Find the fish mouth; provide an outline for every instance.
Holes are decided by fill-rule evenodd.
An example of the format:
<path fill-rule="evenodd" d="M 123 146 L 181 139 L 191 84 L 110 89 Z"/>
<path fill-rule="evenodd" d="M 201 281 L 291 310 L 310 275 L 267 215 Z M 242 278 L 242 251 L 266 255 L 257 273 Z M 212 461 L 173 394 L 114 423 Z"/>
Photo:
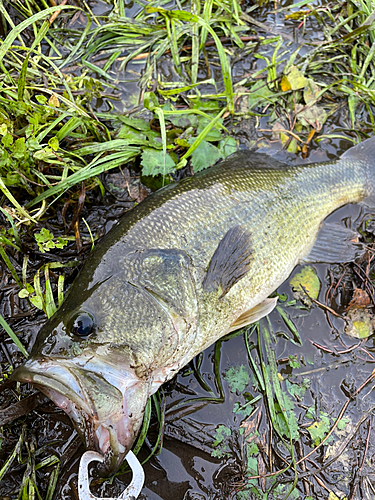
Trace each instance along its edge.
<path fill-rule="evenodd" d="M 71 418 L 75 428 L 85 444 L 87 449 L 97 451 L 104 456 L 103 475 L 110 475 L 117 471 L 134 442 L 143 419 L 144 410 L 149 392 L 147 383 L 137 377 L 133 370 L 119 367 L 93 355 L 84 361 L 80 355 L 79 359 L 53 358 L 30 359 L 15 371 L 12 378 L 17 381 L 31 383 L 47 396 Z"/>

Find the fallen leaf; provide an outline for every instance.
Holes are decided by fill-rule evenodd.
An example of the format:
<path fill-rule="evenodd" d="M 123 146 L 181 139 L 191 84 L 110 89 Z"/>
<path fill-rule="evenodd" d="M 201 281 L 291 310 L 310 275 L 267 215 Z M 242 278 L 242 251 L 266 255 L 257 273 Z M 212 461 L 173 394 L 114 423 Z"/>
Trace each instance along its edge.
<path fill-rule="evenodd" d="M 296 11 L 290 14 L 286 14 L 285 16 L 285 20 L 292 19 L 297 20 L 302 19 L 306 16 L 308 16 L 311 12 L 311 10 L 299 10 L 301 11 Z"/>
<path fill-rule="evenodd" d="M 54 94 L 53 93 L 49 99 L 48 104 L 53 107 L 60 107 L 60 103 L 58 97 Z"/>
<path fill-rule="evenodd" d="M 347 312 L 350 309 L 355 308 L 360 309 L 364 309 L 371 304 L 371 300 L 367 292 L 364 290 L 356 288 L 353 293 L 352 299 L 351 300 L 347 308 Z"/>
<path fill-rule="evenodd" d="M 319 295 L 321 285 L 315 269 L 311 266 L 305 266 L 290 280 L 289 284 L 292 289 L 294 297 L 302 301 L 306 305 L 311 306 L 312 302 L 310 298 L 317 300 Z"/>
<path fill-rule="evenodd" d="M 307 84 L 307 80 L 296 66 L 292 65 L 284 76 L 283 78 L 286 78 L 290 86 L 291 90 L 298 90 L 304 88 Z"/>
<path fill-rule="evenodd" d="M 317 100 L 317 96 L 320 91 L 320 87 L 311 79 L 308 79 L 303 93 L 304 97 L 304 100 L 307 105 L 316 101 Z"/>
<path fill-rule="evenodd" d="M 285 129 L 283 125 L 278 121 L 276 121 L 273 126 L 272 129 L 273 134 L 272 135 L 272 139 L 279 139 L 284 147 L 285 144 L 286 146 L 287 140 L 288 142 L 289 137 L 284 131 Z"/>
<path fill-rule="evenodd" d="M 291 85 L 288 80 L 288 78 L 284 75 L 283 74 L 280 85 L 283 92 L 286 92 L 292 89 Z"/>
<path fill-rule="evenodd" d="M 345 327 L 345 333 L 350 336 L 356 338 L 361 339 L 369 337 L 373 333 L 374 327 L 372 315 L 368 310 L 353 308 L 348 311 L 346 319 L 347 319 Z"/>
<path fill-rule="evenodd" d="M 326 112 L 323 107 L 315 105 L 308 107 L 303 107 L 300 103 L 297 107 L 297 119 L 303 126 L 308 127 L 312 127 L 316 130 L 320 130 L 328 117 Z"/>
<path fill-rule="evenodd" d="M 259 425 L 261 416 L 261 412 L 259 410 L 259 406 L 250 416 L 241 423 L 240 427 L 244 429 L 244 437 L 246 437 L 254 433 L 258 430 Z"/>

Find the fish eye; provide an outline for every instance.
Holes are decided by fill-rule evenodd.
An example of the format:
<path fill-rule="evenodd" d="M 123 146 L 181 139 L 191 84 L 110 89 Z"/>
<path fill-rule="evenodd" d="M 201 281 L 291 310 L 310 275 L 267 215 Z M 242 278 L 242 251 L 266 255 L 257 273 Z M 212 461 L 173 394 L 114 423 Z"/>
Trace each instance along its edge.
<path fill-rule="evenodd" d="M 95 328 L 95 324 L 94 319 L 92 315 L 88 313 L 78 313 L 78 314 L 73 321 L 71 332 L 75 335 L 81 337 L 86 337 L 93 333 Z"/>

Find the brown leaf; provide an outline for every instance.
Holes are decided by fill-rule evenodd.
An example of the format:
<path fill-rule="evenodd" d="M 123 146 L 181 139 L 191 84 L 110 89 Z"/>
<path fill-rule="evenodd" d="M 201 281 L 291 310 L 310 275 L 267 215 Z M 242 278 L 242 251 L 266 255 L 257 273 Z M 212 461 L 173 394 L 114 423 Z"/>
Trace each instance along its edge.
<path fill-rule="evenodd" d="M 347 312 L 350 309 L 355 308 L 360 309 L 364 309 L 370 305 L 371 304 L 371 300 L 367 292 L 364 290 L 357 288 L 356 288 L 353 293 L 352 299 L 351 300 L 347 308 Z"/>
<path fill-rule="evenodd" d="M 60 107 L 60 103 L 58 98 L 56 94 L 52 94 L 48 102 L 49 105 L 53 107 Z"/>
<path fill-rule="evenodd" d="M 260 421 L 261 416 L 261 412 L 259 410 L 259 406 L 249 417 L 242 422 L 240 428 L 241 426 L 244 430 L 244 436 L 246 437 L 255 432 L 258 428 Z"/>

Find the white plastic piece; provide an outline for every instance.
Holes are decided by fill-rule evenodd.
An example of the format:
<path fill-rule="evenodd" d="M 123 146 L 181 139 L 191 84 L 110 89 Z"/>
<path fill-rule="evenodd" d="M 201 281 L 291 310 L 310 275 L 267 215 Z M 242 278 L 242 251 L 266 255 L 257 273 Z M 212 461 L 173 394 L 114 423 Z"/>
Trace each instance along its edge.
<path fill-rule="evenodd" d="M 81 457 L 79 469 L 78 482 L 79 500 L 136 500 L 138 497 L 143 487 L 145 477 L 143 469 L 140 463 L 132 451 L 129 451 L 125 458 L 132 470 L 133 475 L 131 483 L 129 485 L 119 497 L 113 498 L 98 498 L 90 492 L 89 483 L 88 465 L 93 461 L 104 462 L 104 457 L 99 453 L 92 451 L 87 451 Z"/>

